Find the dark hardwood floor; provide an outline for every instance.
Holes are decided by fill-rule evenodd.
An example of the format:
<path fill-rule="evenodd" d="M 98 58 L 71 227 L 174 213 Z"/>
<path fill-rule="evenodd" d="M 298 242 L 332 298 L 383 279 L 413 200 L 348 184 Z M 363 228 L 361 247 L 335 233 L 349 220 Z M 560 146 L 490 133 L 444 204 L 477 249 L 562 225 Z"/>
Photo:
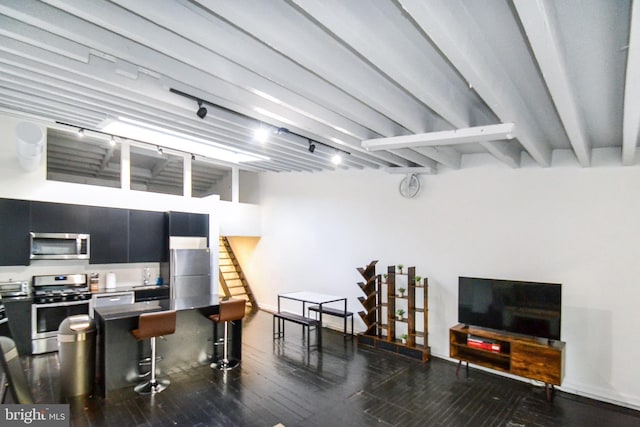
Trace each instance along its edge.
<path fill-rule="evenodd" d="M 171 375 L 171 387 L 154 397 L 136 395 L 131 387 L 109 398 L 76 398 L 71 402 L 72 426 L 273 426 L 280 423 L 287 427 L 302 426 L 475 426 L 640 426 L 640 412 L 576 396 L 558 391 L 552 404 L 546 401 L 544 388 L 490 374 L 472 368 L 468 379 L 462 371 L 457 379 L 455 364 L 436 358 L 424 364 L 414 360 L 358 346 L 355 339 L 344 341 L 341 334 L 325 329 L 324 349 L 308 351 L 301 339 L 300 328 L 287 323 L 286 341 L 272 341 L 272 316 L 265 312 L 259 312 L 244 319 L 243 358 L 240 368 L 224 373 L 205 366 Z M 38 403 L 59 403 L 57 353 L 51 354 L 24 358 L 27 375 Z"/>

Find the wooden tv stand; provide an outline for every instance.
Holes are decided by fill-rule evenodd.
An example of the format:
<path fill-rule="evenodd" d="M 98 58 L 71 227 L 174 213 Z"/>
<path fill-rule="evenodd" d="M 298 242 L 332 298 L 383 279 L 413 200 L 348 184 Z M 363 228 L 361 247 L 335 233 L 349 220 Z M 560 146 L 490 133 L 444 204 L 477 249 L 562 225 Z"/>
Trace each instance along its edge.
<path fill-rule="evenodd" d="M 468 374 L 468 364 L 470 363 L 530 379 L 544 382 L 548 400 L 551 400 L 554 390 L 554 385 L 561 385 L 564 374 L 564 357 L 565 343 L 560 341 L 554 341 L 550 343 L 545 339 L 527 337 L 496 331 L 489 330 L 458 324 L 450 329 L 450 357 L 459 360 L 457 375 L 462 362 L 467 362 L 467 376 Z M 471 346 L 467 343 L 469 335 L 499 344 L 500 350 L 493 350 Z"/>

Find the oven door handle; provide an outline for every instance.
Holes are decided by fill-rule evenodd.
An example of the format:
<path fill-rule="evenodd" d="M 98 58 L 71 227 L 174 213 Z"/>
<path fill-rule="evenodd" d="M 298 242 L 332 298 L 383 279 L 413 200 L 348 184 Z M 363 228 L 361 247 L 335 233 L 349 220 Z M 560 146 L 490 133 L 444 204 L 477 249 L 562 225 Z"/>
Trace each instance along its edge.
<path fill-rule="evenodd" d="M 52 307 L 68 306 L 85 304 L 89 305 L 91 301 L 89 300 L 82 300 L 78 301 L 67 301 L 48 303 L 43 304 L 39 303 L 34 303 L 33 306 L 34 309 Z"/>

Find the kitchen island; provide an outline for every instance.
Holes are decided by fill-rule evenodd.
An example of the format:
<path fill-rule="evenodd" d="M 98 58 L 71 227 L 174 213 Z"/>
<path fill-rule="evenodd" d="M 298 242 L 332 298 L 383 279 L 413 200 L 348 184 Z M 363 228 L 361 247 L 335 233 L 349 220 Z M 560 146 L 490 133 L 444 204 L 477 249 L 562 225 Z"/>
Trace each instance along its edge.
<path fill-rule="evenodd" d="M 139 368 L 138 361 L 150 355 L 149 340 L 139 342 L 129 333 L 138 326 L 138 317 L 141 313 L 168 310 L 177 310 L 176 332 L 156 341 L 158 355 L 162 357 L 157 366 L 159 376 L 190 369 L 209 363 L 213 348 L 212 340 L 222 335 L 213 324 L 207 317 L 219 312 L 219 299 L 217 294 L 209 297 L 185 298 L 173 300 L 167 299 L 115 306 L 95 308 L 95 320 L 98 328 L 96 377 L 98 393 L 107 398 L 112 391 L 126 387 L 133 387 L 144 379 L 139 378 L 139 374 L 148 371 L 148 367 Z M 231 340 L 230 349 L 232 357 L 241 359 L 241 321 L 235 322 L 230 329 Z"/>

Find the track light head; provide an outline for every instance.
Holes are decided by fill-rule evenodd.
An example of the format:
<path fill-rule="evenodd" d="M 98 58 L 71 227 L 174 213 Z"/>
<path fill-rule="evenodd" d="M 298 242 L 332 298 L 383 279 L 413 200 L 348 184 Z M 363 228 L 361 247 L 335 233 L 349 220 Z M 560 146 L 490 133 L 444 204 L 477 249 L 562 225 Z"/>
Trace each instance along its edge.
<path fill-rule="evenodd" d="M 85 131 L 83 128 L 79 128 L 77 132 L 77 136 L 81 138 L 84 137 Z"/>
<path fill-rule="evenodd" d="M 336 151 L 336 152 L 332 158 L 331 160 L 334 165 L 338 165 L 342 162 L 342 158 L 340 154 Z"/>
<path fill-rule="evenodd" d="M 309 144 L 308 150 L 311 154 L 312 153 L 315 151 L 316 147 L 316 145 L 310 140 L 308 140 Z"/>
<path fill-rule="evenodd" d="M 191 160 L 194 161 L 196 160 L 196 158 L 195 154 L 191 154 Z"/>
<path fill-rule="evenodd" d="M 203 101 L 199 100 L 198 101 L 198 105 L 199 107 L 197 111 L 197 116 L 202 119 L 204 119 L 206 116 L 208 111 L 207 110 L 203 105 Z"/>
<path fill-rule="evenodd" d="M 289 133 L 289 131 L 288 129 L 283 127 L 280 127 L 275 130 L 276 135 L 281 135 Z"/>
<path fill-rule="evenodd" d="M 260 126 L 254 130 L 254 137 L 258 142 L 263 143 L 267 141 L 269 137 L 270 132 L 268 128 L 264 127 L 263 127 L 261 123 Z"/>

